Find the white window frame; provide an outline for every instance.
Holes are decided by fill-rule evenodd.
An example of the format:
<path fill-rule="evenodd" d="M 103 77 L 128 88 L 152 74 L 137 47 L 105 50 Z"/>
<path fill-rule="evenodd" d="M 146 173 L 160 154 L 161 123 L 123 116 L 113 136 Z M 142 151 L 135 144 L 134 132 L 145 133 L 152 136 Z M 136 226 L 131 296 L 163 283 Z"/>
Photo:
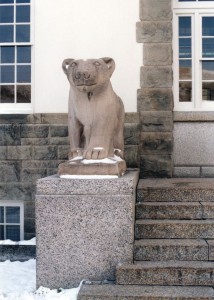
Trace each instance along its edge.
<path fill-rule="evenodd" d="M 0 46 L 30 46 L 31 48 L 31 83 L 28 83 L 28 85 L 31 85 L 31 103 L 0 103 L 0 114 L 29 114 L 33 113 L 34 109 L 34 49 L 33 45 L 34 33 L 34 25 L 33 27 L 34 21 L 34 1 L 36 0 L 31 0 L 29 6 L 30 4 L 30 23 L 24 23 L 25 24 L 30 24 L 30 42 L 26 43 L 15 43 L 17 42 L 11 43 L 0 43 Z M 12 4 L 1 4 L 5 6 L 9 6 Z M 15 2 L 13 5 L 17 6 L 16 5 Z M 22 23 L 18 23 L 21 25 Z M 23 4 L 18 4 L 21 5 Z M 15 36 L 15 31 L 14 34 Z"/>
<path fill-rule="evenodd" d="M 173 83 L 174 101 L 174 111 L 209 111 L 214 110 L 214 101 L 208 101 L 202 100 L 202 80 L 201 76 L 202 72 L 202 54 L 202 16 L 214 16 L 214 2 L 207 1 L 199 2 L 178 2 L 178 0 L 174 0 L 173 3 L 173 69 L 173 73 L 174 79 Z M 192 28 L 192 102 L 179 102 L 179 49 L 178 22 L 179 16 L 191 16 L 192 24 L 191 22 Z M 203 60 L 214 60 L 214 59 L 209 59 L 204 58 Z"/>
<path fill-rule="evenodd" d="M 20 227 L 20 240 L 24 240 L 24 203 L 20 201 L 14 201 L 10 200 L 12 201 L 0 201 L 0 207 L 20 207 L 20 223 L 6 223 L 6 219 L 4 215 L 4 223 L 0 223 L 0 225 L 4 225 L 4 229 L 5 231 L 6 225 L 19 225 Z M 4 213 L 5 215 L 5 211 L 4 209 Z"/>

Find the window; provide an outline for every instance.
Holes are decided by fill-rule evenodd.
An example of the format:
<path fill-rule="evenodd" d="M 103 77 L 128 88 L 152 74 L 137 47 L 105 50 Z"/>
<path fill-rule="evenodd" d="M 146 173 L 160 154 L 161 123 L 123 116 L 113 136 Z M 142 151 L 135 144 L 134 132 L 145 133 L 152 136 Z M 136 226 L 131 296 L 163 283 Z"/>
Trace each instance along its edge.
<path fill-rule="evenodd" d="M 30 0 L 0 0 L 0 111 L 8 110 L 24 112 L 32 109 L 31 104 L 31 73 L 32 75 L 31 64 L 32 61 L 31 56 L 31 5 Z"/>
<path fill-rule="evenodd" d="M 22 203 L 6 202 L 5 203 L 1 201 L 0 204 L 0 240 L 10 239 L 11 240 L 16 241 L 23 240 L 23 205 Z"/>
<path fill-rule="evenodd" d="M 174 18 L 174 57 L 173 61 L 174 69 L 174 88 L 175 110 L 214 110 L 214 1 L 204 1 L 200 0 L 185 1 L 175 1 Z"/>

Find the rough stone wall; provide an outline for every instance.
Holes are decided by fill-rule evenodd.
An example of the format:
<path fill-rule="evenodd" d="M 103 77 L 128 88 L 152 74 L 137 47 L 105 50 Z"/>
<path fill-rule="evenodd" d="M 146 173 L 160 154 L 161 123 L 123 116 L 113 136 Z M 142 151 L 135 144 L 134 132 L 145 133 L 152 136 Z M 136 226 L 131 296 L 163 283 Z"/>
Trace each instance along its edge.
<path fill-rule="evenodd" d="M 143 65 L 141 68 L 141 87 L 138 91 L 137 105 L 140 116 L 141 129 L 140 144 L 140 158 L 141 178 L 156 177 L 172 177 L 172 143 L 173 117 L 172 113 L 173 107 L 172 82 L 172 13 L 171 0 L 140 0 L 140 22 L 137 23 L 137 42 L 143 43 Z"/>
<path fill-rule="evenodd" d="M 25 239 L 29 239 L 35 236 L 35 205 L 34 198 L 35 194 L 36 180 L 56 173 L 58 164 L 67 159 L 67 155 L 69 147 L 68 140 L 67 114 L 36 114 L 32 115 L 0 115 L 0 200 L 17 200 L 24 201 L 24 225 Z M 139 125 L 139 117 L 137 113 L 126 114 L 125 127 L 125 157 L 128 167 L 138 167 Z"/>

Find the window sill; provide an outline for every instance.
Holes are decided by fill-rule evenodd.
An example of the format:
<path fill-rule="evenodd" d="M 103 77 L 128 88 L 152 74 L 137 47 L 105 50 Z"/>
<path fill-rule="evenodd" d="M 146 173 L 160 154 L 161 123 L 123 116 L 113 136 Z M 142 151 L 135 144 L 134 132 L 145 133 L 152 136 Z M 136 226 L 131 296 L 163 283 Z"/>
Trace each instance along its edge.
<path fill-rule="evenodd" d="M 214 111 L 209 112 L 207 111 L 196 111 L 182 112 L 174 111 L 174 122 L 213 122 L 214 120 Z"/>
<path fill-rule="evenodd" d="M 1 103 L 0 106 L 0 114 L 29 114 L 33 113 L 33 109 L 32 104 L 17 104 L 11 103 L 13 104 L 7 104 Z"/>

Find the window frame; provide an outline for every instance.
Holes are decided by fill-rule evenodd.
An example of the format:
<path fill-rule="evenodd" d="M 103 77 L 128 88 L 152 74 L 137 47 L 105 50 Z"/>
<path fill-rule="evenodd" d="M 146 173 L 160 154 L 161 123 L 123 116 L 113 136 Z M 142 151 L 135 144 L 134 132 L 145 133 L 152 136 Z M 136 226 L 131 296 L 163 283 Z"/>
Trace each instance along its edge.
<path fill-rule="evenodd" d="M 4 234 L 6 235 L 5 233 L 5 229 L 7 225 L 19 225 L 20 227 L 20 241 L 23 240 L 24 240 L 24 203 L 20 201 L 14 201 L 10 200 L 12 201 L 0 201 L 0 207 L 20 207 L 20 223 L 6 223 L 6 219 L 4 219 L 4 223 L 0 223 L 0 225 L 3 225 L 4 227 Z M 5 214 L 5 208 L 4 210 L 4 216 Z M 6 239 L 4 240 L 7 240 L 7 236 Z"/>
<path fill-rule="evenodd" d="M 31 0 L 29 4 L 30 8 L 30 23 L 26 23 L 30 25 L 30 41 L 26 43 L 24 42 L 0 43 L 0 46 L 27 46 L 31 47 L 31 82 L 26 84 L 31 86 L 31 103 L 0 103 L 0 114 L 29 114 L 33 113 L 34 109 L 34 67 L 35 69 L 34 62 L 34 46 L 33 48 L 34 42 L 34 13 L 35 15 L 34 6 L 35 8 L 34 1 L 36 0 Z M 16 5 L 16 3 L 11 3 L 13 4 L 1 4 L 4 6 Z M 18 6 L 23 5 L 25 4 L 23 3 L 24 4 L 19 3 Z M 14 85 L 14 86 L 17 85 L 17 81 Z M 16 24 L 14 20 L 13 24 Z M 21 24 L 23 23 L 19 23 L 17 24 Z"/>
<path fill-rule="evenodd" d="M 173 82 L 174 102 L 174 111 L 207 111 L 214 110 L 214 101 L 208 101 L 202 100 L 202 61 L 205 60 L 214 60 L 214 58 L 210 59 L 202 58 L 202 16 L 214 16 L 214 0 L 211 4 L 207 1 L 203 1 L 203 3 L 195 2 L 196 3 L 180 2 L 177 0 L 173 8 L 173 74 L 174 78 Z M 179 26 L 178 24 L 180 16 L 191 16 L 192 36 L 192 79 L 192 102 L 179 102 L 179 32 Z M 200 36 L 200 38 L 196 38 L 196 33 Z M 207 4 L 209 7 L 204 8 Z M 195 96 L 200 94 L 201 96 Z"/>

